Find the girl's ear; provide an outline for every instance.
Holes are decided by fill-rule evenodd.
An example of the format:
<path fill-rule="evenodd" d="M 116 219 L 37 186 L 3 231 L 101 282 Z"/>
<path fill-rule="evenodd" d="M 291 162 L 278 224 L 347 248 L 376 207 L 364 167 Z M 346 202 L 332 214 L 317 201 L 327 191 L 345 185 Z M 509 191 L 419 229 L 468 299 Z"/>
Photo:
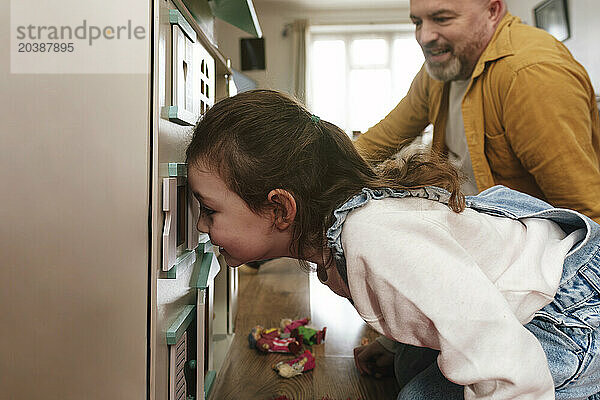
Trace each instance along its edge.
<path fill-rule="evenodd" d="M 280 230 L 284 230 L 290 227 L 294 220 L 296 215 L 296 201 L 291 193 L 283 189 L 273 189 L 268 193 L 267 200 L 271 207 L 271 213 L 273 220 L 273 225 Z"/>

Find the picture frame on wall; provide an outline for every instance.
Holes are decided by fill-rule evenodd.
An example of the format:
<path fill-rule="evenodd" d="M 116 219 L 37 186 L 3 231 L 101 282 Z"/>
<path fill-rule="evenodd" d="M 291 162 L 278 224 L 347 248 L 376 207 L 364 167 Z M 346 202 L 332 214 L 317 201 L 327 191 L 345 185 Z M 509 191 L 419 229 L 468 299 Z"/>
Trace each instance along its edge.
<path fill-rule="evenodd" d="M 561 41 L 567 40 L 570 36 L 570 28 L 568 14 L 568 7 L 567 0 L 546 0 L 534 7 L 535 26 L 545 30 Z"/>

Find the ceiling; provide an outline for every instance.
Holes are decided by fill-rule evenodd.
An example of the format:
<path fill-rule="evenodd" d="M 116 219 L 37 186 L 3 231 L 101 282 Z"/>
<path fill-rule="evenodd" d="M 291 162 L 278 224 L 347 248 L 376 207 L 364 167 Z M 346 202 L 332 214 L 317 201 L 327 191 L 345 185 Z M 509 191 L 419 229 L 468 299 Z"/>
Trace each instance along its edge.
<path fill-rule="evenodd" d="M 393 8 L 407 8 L 409 5 L 409 0 L 253 0 L 255 4 L 260 4 L 264 3 L 273 4 L 279 3 L 288 7 L 292 7 L 297 9 L 314 10 L 324 9 L 331 10 L 338 9 L 342 10 L 355 9 L 370 9 Z"/>

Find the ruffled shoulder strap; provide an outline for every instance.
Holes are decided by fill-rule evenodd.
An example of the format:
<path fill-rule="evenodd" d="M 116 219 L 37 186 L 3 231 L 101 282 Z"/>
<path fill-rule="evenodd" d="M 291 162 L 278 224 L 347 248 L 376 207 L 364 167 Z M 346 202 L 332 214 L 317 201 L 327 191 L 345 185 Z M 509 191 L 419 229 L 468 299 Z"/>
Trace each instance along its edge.
<path fill-rule="evenodd" d="M 377 189 L 363 188 L 361 192 L 351 198 L 333 212 L 334 216 L 334 222 L 330 228 L 326 231 L 327 245 L 331 249 L 339 274 L 347 285 L 348 283 L 346 261 L 341 241 L 341 235 L 344 223 L 349 213 L 353 210 L 363 206 L 372 200 L 378 200 L 390 197 L 393 198 L 416 197 L 429 199 L 448 204 L 450 193 L 443 189 L 435 187 L 426 187 L 421 189 L 401 190 L 397 190 L 389 188 Z"/>

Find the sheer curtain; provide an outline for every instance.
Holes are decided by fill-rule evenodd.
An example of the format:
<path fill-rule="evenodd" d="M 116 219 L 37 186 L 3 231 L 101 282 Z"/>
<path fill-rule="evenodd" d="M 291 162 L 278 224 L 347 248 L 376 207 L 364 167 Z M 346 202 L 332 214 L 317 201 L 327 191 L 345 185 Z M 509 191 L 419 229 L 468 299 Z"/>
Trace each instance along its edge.
<path fill-rule="evenodd" d="M 292 25 L 293 43 L 293 88 L 295 97 L 303 103 L 306 104 L 306 50 L 308 21 L 304 19 L 300 20 L 295 20 Z"/>

